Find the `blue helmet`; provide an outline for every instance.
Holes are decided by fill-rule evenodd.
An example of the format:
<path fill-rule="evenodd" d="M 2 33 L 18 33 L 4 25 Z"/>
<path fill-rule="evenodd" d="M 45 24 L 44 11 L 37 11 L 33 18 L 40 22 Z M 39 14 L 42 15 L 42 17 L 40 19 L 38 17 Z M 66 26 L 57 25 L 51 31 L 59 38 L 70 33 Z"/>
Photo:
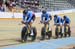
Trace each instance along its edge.
<path fill-rule="evenodd" d="M 42 13 L 45 14 L 46 12 L 46 10 L 43 10 Z"/>
<path fill-rule="evenodd" d="M 57 18 L 58 15 L 54 15 L 54 18 Z"/>
<path fill-rule="evenodd" d="M 63 17 L 65 20 L 67 16 L 65 15 Z"/>
<path fill-rule="evenodd" d="M 24 9 L 23 14 L 27 14 L 28 12 L 29 11 L 25 10 Z"/>

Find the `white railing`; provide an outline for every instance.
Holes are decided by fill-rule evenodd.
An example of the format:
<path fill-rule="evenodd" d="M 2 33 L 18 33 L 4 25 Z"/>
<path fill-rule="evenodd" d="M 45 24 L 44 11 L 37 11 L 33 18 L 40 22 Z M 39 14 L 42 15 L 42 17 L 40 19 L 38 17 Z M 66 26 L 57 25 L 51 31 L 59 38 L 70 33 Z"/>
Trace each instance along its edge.
<path fill-rule="evenodd" d="M 0 18 L 22 18 L 23 14 L 22 13 L 18 13 L 6 12 L 0 12 Z M 47 12 L 50 13 L 52 15 L 59 14 L 70 13 L 75 12 L 75 9 L 69 9 L 71 10 L 67 10 L 55 11 Z M 40 17 L 41 16 L 41 12 L 37 12 L 39 13 L 35 13 L 36 17 Z"/>

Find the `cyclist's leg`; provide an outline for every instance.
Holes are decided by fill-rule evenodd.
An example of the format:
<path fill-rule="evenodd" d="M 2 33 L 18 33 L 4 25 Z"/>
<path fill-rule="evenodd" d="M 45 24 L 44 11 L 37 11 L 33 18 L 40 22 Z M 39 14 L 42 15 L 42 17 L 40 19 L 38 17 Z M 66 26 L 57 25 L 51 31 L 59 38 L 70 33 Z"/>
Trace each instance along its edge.
<path fill-rule="evenodd" d="M 68 28 L 68 35 L 70 38 L 71 35 L 70 24 L 67 24 Z"/>
<path fill-rule="evenodd" d="M 68 28 L 70 28 L 70 24 L 67 24 Z"/>
<path fill-rule="evenodd" d="M 70 24 L 68 23 L 67 23 L 64 25 L 68 27 L 68 30 L 70 28 Z"/>
<path fill-rule="evenodd" d="M 32 26 L 32 22 L 28 22 L 27 25 L 28 29 L 31 30 Z"/>
<path fill-rule="evenodd" d="M 31 33 L 30 34 L 32 37 L 34 35 L 33 28 L 35 27 L 32 27 L 32 25 L 33 21 L 32 20 L 29 24 L 29 28 Z"/>
<path fill-rule="evenodd" d="M 63 36 L 62 31 L 62 24 L 58 23 L 56 27 L 57 27 L 57 31 L 56 35 L 59 36 L 60 34 L 61 38 Z"/>
<path fill-rule="evenodd" d="M 32 19 L 29 23 L 29 27 L 31 31 L 33 21 Z"/>
<path fill-rule="evenodd" d="M 58 38 L 58 25 L 56 25 L 55 32 L 56 38 Z"/>
<path fill-rule="evenodd" d="M 63 28 L 62 23 L 60 23 L 60 33 L 61 37 L 63 37 L 63 33 L 64 29 Z"/>
<path fill-rule="evenodd" d="M 49 30 L 49 23 L 45 23 L 44 26 L 47 33 Z"/>

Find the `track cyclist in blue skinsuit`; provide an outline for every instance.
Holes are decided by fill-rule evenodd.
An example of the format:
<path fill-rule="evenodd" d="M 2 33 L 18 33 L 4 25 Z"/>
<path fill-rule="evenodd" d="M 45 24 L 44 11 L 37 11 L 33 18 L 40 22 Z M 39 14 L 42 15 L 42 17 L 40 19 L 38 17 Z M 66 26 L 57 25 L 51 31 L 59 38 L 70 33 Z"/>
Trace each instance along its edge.
<path fill-rule="evenodd" d="M 71 21 L 69 17 L 65 15 L 64 17 L 63 15 L 63 20 L 64 30 L 65 34 L 64 32 L 64 36 L 65 38 L 68 34 L 69 38 L 71 35 L 70 25 Z"/>
<path fill-rule="evenodd" d="M 70 23 L 71 21 L 69 17 L 67 16 L 63 16 L 63 24 L 68 26 L 69 27 L 70 27 Z"/>
<path fill-rule="evenodd" d="M 35 19 L 35 15 L 33 11 L 29 10 L 24 10 L 23 13 L 23 21 L 21 22 L 28 23 L 29 24 L 34 22 Z"/>
<path fill-rule="evenodd" d="M 61 17 L 57 15 L 54 15 L 54 25 L 56 26 L 55 31 L 56 38 L 58 38 L 60 34 L 61 36 L 59 37 L 62 37 L 63 36 L 62 29 L 62 25 L 63 21 Z M 60 29 L 59 30 L 59 28 L 60 28 Z"/>
<path fill-rule="evenodd" d="M 50 24 L 49 23 L 51 19 L 52 21 L 52 17 L 48 12 L 47 14 L 46 10 L 43 10 L 42 13 L 41 17 L 41 21 L 40 22 L 44 24 L 44 28 L 43 26 L 41 32 L 42 39 L 40 40 L 44 40 L 45 39 L 45 35 L 49 35 L 50 36 L 50 30 L 51 32 Z M 50 37 L 48 38 L 50 39 Z M 49 32 L 49 33 L 48 34 L 48 32 Z"/>
<path fill-rule="evenodd" d="M 23 13 L 23 18 L 22 23 L 26 25 L 22 30 L 21 38 L 23 41 L 25 37 L 26 39 L 28 34 L 28 36 L 29 36 L 33 35 L 31 36 L 35 35 L 33 33 L 34 28 L 33 30 L 32 24 L 35 20 L 35 16 L 34 12 L 29 9 L 28 10 L 24 10 Z M 26 37 L 25 36 L 25 32 L 29 33 L 26 35 Z M 28 30 L 26 31 L 23 30 Z"/>

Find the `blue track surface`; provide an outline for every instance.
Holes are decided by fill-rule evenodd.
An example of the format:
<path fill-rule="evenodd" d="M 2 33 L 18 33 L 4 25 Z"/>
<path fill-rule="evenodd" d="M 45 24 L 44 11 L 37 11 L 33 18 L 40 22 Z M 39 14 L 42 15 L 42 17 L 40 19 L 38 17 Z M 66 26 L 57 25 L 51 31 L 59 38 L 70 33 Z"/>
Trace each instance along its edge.
<path fill-rule="evenodd" d="M 2 49 L 56 49 L 67 45 L 74 44 L 75 44 L 75 38 L 73 37 L 68 38 L 56 39 L 49 40 L 47 41 L 35 42 L 29 44 L 25 44 L 14 46 L 12 46 L 4 48 Z"/>

